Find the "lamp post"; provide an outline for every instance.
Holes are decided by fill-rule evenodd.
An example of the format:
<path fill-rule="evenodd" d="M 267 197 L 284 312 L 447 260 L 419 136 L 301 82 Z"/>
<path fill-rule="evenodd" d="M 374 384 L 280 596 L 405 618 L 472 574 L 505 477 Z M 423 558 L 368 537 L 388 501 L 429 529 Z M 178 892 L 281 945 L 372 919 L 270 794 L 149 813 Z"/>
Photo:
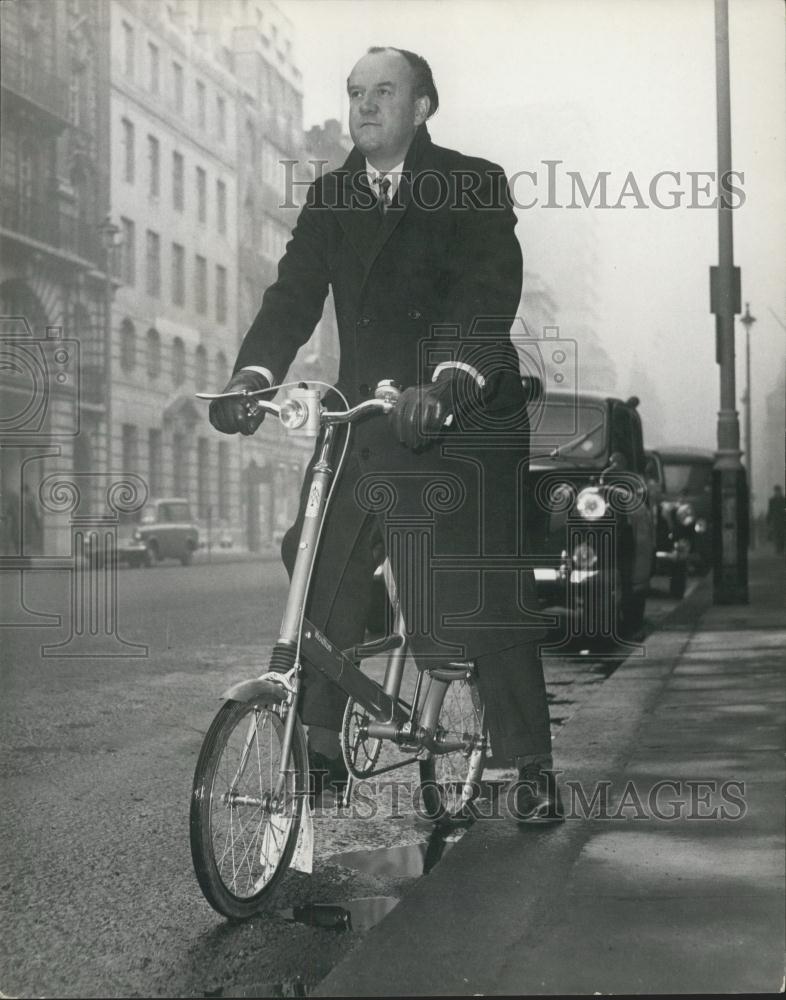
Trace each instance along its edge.
<path fill-rule="evenodd" d="M 717 427 L 717 447 L 713 471 L 714 579 L 713 601 L 717 604 L 748 604 L 748 579 L 747 544 L 748 540 L 747 491 L 741 458 L 738 414 L 736 410 L 734 316 L 740 313 L 740 269 L 734 265 L 732 207 L 724 193 L 718 199 L 718 265 L 710 269 L 710 290 L 711 310 L 716 316 L 716 358 L 720 371 L 720 404 Z M 728 20 L 728 0 L 715 0 L 718 178 L 722 191 L 725 180 L 730 177 L 732 164 Z"/>
<path fill-rule="evenodd" d="M 754 522 L 754 504 L 752 438 L 752 400 L 751 395 L 752 391 L 750 357 L 750 327 L 757 321 L 755 317 L 751 315 L 748 302 L 745 302 L 745 312 L 740 321 L 745 328 L 746 338 L 746 386 L 744 398 L 745 412 L 745 448 L 747 472 L 749 495 L 749 523 L 752 529 Z M 752 546 L 754 542 L 752 530 L 749 535 Z"/>
<path fill-rule="evenodd" d="M 105 276 L 104 295 L 104 400 L 106 433 L 105 442 L 105 472 L 111 472 L 112 458 L 113 423 L 112 416 L 112 317 L 113 283 L 112 275 L 113 254 L 119 229 L 112 221 L 108 214 L 99 227 L 104 254 L 104 272 Z"/>

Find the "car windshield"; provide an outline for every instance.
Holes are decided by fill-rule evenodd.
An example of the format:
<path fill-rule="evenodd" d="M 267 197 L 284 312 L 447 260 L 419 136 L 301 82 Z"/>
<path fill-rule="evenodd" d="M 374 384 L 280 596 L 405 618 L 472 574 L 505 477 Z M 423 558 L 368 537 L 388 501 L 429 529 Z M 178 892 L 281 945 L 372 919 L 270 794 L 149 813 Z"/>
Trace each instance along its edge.
<path fill-rule="evenodd" d="M 543 407 L 532 411 L 532 439 L 531 450 L 533 458 L 547 453 L 556 446 L 561 450 L 557 460 L 568 460 L 597 458 L 604 453 L 606 438 L 606 412 L 600 405 L 571 401 L 558 402 L 547 399 Z"/>
<path fill-rule="evenodd" d="M 665 489 L 670 494 L 698 494 L 710 486 L 712 469 L 710 465 L 702 463 L 696 464 L 669 462 L 664 462 Z"/>

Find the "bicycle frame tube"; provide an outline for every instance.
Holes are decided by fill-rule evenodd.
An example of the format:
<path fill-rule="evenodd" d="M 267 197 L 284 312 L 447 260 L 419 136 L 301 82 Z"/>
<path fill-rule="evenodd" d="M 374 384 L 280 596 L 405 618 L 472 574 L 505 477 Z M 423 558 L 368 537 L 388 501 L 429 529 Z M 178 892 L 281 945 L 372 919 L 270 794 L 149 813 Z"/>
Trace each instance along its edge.
<path fill-rule="evenodd" d="M 316 554 L 316 549 L 321 526 L 324 519 L 329 491 L 334 472 L 331 462 L 335 433 L 335 426 L 327 425 L 321 430 L 317 445 L 318 457 L 313 469 L 301 534 L 280 633 L 280 642 L 296 646 L 303 615 L 309 581 Z"/>

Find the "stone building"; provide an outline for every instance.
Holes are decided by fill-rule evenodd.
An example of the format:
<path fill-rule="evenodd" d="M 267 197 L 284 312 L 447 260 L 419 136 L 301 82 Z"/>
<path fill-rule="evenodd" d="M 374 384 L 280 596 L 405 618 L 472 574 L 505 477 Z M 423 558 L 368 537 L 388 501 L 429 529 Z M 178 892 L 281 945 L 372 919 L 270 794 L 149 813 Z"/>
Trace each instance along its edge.
<path fill-rule="evenodd" d="M 237 342 L 237 158 L 236 85 L 230 53 L 200 24 L 194 4 L 161 3 L 148 0 L 115 0 L 110 5 L 111 101 L 111 212 L 119 230 L 114 264 L 118 285 L 113 307 L 112 406 L 112 466 L 120 471 L 131 471 L 144 477 L 152 496 L 185 496 L 205 529 L 221 522 L 234 526 L 239 518 L 239 456 L 231 441 L 211 429 L 205 404 L 194 399 L 195 392 L 223 386 L 235 355 Z"/>
<path fill-rule="evenodd" d="M 8 0 L 0 5 L 2 149 L 0 160 L 2 211 L 0 218 L 0 309 L 3 357 L 0 366 L 0 478 L 4 554 L 56 554 L 68 551 L 68 522 L 40 493 L 51 474 L 88 473 L 106 459 L 106 396 L 103 378 L 106 292 L 111 290 L 98 228 L 108 209 L 108 55 L 105 47 L 107 6 L 90 0 Z M 84 512 L 92 503 L 92 486 L 83 479 L 75 480 Z"/>

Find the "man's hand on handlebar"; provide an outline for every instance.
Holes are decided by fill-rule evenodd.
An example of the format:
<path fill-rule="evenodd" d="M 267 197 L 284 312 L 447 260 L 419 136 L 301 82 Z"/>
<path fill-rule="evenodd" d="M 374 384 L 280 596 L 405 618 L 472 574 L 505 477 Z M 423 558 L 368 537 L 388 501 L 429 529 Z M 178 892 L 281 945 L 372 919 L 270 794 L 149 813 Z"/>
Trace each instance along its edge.
<path fill-rule="evenodd" d="M 432 445 L 445 428 L 446 422 L 462 408 L 475 408 L 479 405 L 480 391 L 474 378 L 462 370 L 453 369 L 442 373 L 436 381 L 426 385 L 413 386 L 403 391 L 396 408 L 390 415 L 400 441 L 412 450 L 419 451 Z"/>
<path fill-rule="evenodd" d="M 215 399 L 210 402 L 209 417 L 211 423 L 218 431 L 228 434 L 240 433 L 249 436 L 255 432 L 264 419 L 265 413 L 261 410 L 250 412 L 248 399 Z M 227 393 L 241 391 L 254 392 L 270 387 L 270 381 L 258 371 L 242 370 L 232 376 L 223 391 Z"/>

